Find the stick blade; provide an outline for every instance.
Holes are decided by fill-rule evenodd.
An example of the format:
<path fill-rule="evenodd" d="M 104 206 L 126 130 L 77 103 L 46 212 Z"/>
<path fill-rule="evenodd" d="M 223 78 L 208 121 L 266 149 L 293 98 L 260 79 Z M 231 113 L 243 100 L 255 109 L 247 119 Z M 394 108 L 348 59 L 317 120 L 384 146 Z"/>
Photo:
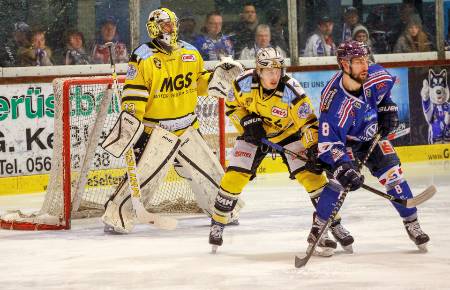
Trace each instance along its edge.
<path fill-rule="evenodd" d="M 418 195 L 407 201 L 407 203 L 406 207 L 410 208 L 412 207 L 416 207 L 416 206 L 421 204 L 433 197 L 437 191 L 437 188 L 433 185 L 431 185 Z"/>
<path fill-rule="evenodd" d="M 301 268 L 305 266 L 308 261 L 310 256 L 309 256 L 305 254 L 306 255 L 300 256 L 296 255 L 295 258 L 295 267 L 297 268 Z"/>

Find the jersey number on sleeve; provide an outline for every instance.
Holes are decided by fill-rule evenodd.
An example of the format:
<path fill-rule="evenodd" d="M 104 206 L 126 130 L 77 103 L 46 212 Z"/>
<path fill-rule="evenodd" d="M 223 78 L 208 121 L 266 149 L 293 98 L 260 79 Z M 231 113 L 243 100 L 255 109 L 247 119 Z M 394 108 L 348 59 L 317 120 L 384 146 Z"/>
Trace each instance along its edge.
<path fill-rule="evenodd" d="M 329 124 L 327 122 L 323 122 L 322 125 L 322 135 L 324 136 L 328 136 L 329 134 Z"/>

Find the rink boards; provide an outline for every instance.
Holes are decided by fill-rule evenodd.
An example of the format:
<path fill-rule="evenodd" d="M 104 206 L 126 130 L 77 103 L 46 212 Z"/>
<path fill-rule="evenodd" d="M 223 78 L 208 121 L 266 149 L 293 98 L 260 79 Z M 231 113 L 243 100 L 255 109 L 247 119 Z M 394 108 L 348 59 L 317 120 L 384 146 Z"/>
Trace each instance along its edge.
<path fill-rule="evenodd" d="M 39 174 L 37 175 L 29 175 L 9 177 L 0 178 L 0 195 L 9 194 L 17 194 L 46 191 L 46 187 L 48 183 L 48 174 Z M 414 162 L 440 160 L 450 160 L 450 144 L 437 144 L 433 145 L 427 145 L 409 146 L 397 147 L 396 150 L 402 162 Z M 282 162 L 281 158 L 278 156 L 274 159 L 268 155 L 263 161 L 261 165 L 258 169 L 258 174 L 285 172 L 287 169 Z M 116 177 L 123 175 L 123 170 L 104 170 L 102 171 L 97 171 L 93 173 L 92 179 L 99 181 L 92 184 L 91 186 L 110 186 L 114 184 L 110 182 L 111 176 Z"/>

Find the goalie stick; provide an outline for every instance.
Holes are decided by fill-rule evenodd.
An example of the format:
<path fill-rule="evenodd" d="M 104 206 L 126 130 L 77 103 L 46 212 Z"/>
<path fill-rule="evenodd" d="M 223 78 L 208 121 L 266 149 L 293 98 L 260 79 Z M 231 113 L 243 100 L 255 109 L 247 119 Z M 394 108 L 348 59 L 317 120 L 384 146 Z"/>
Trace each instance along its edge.
<path fill-rule="evenodd" d="M 316 240 L 313 244 L 308 246 L 305 256 L 299 257 L 297 254 L 295 257 L 295 267 L 298 268 L 304 267 L 311 257 L 320 241 L 321 238 L 324 232 L 328 230 L 329 227 L 342 206 L 345 199 L 350 189 L 350 186 L 347 186 L 341 194 L 333 209 L 331 214 L 326 222 L 320 231 Z M 374 138 L 371 145 L 368 150 L 363 160 L 358 165 L 358 169 L 359 171 L 367 161 L 372 152 L 376 146 L 381 137 L 380 133 L 377 133 Z"/>
<path fill-rule="evenodd" d="M 361 187 L 366 190 L 382 197 L 396 203 L 404 206 L 408 208 L 412 208 L 423 203 L 433 197 L 436 192 L 436 186 L 432 185 L 428 187 L 423 191 L 420 194 L 416 195 L 412 198 L 406 199 L 402 199 L 398 198 L 365 184 Z M 301 160 L 307 162 L 307 159 L 299 154 L 287 149 L 264 138 L 263 138 L 261 142 L 276 150 L 283 153 L 288 154 Z M 327 169 L 326 172 L 330 173 Z"/>
<path fill-rule="evenodd" d="M 132 204 L 137 220 L 142 223 L 152 224 L 161 229 L 172 230 L 176 228 L 177 224 L 177 220 L 173 218 L 161 216 L 153 213 L 149 213 L 145 208 L 140 199 L 141 195 L 141 186 L 138 178 L 135 157 L 132 146 L 125 151 L 125 160 L 127 169 L 128 183 L 130 191 Z M 104 44 L 109 48 L 110 63 L 112 71 L 113 85 L 113 90 L 120 103 L 120 96 L 118 88 L 118 83 L 114 60 L 113 59 L 112 48 L 114 44 L 109 42 Z"/>

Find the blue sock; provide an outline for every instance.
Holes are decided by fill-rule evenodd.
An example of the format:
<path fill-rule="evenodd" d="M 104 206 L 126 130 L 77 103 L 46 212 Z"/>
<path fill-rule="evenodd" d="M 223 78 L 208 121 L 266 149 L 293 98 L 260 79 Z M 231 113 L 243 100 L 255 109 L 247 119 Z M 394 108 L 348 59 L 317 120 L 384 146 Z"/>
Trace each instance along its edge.
<path fill-rule="evenodd" d="M 408 199 L 413 197 L 412 193 L 408 184 L 406 181 L 404 181 L 387 191 L 387 193 L 395 197 L 403 199 Z M 417 208 L 407 208 L 403 206 L 396 203 L 392 202 L 393 205 L 396 209 L 397 210 L 401 217 L 405 218 L 410 216 L 416 213 L 417 212 Z"/>
<path fill-rule="evenodd" d="M 331 188 L 330 185 L 327 185 L 322 192 L 320 196 L 316 211 L 319 218 L 325 221 L 328 219 L 332 212 L 333 208 L 334 208 L 339 197 L 339 192 L 336 191 Z"/>

